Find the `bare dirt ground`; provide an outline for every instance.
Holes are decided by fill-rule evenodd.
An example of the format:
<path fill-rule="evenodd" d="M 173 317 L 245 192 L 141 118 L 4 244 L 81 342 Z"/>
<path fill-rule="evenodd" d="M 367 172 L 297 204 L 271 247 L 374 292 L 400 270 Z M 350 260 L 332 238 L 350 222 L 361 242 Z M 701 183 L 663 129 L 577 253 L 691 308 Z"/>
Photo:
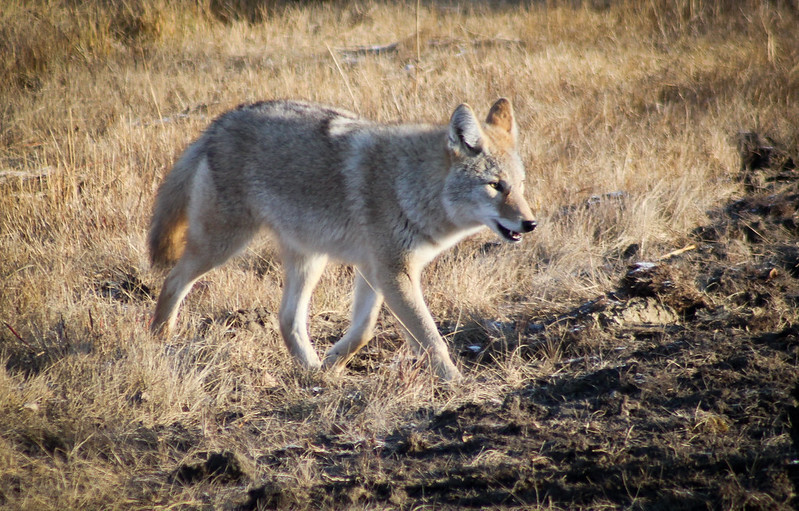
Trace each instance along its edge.
<path fill-rule="evenodd" d="M 491 365 L 495 355 L 512 351 L 534 362 L 549 350 L 560 350 L 560 360 L 551 375 L 480 402 L 468 402 L 442 412 L 419 408 L 400 429 L 385 437 L 351 442 L 342 435 L 320 433 L 310 444 L 281 446 L 256 461 L 278 473 L 310 458 L 320 475 L 310 487 L 279 477 L 249 485 L 239 460 L 231 452 L 213 452 L 193 464 L 183 465 L 172 477 L 182 485 L 213 478 L 239 488 L 231 500 L 241 509 L 331 508 L 455 508 L 512 507 L 668 509 L 788 509 L 797 506 L 799 418 L 796 366 L 799 347 L 795 308 L 799 297 L 799 250 L 795 245 L 799 175 L 790 156 L 755 135 L 741 141 L 742 175 L 751 193 L 712 212 L 713 222 L 691 232 L 693 244 L 658 261 L 637 261 L 631 246 L 617 289 L 593 300 L 506 325 L 493 325 L 503 334 L 487 338 L 485 330 L 464 328 L 453 338 L 457 349 L 474 364 Z M 192 432 L 177 428 L 149 434 L 190 445 Z M 623 197 L 608 197 L 576 207 L 623 207 Z M 243 435 L 257 436 L 268 425 L 254 418 L 241 426 Z M 304 408 L 285 410 L 286 417 L 300 421 L 315 413 L 313 403 Z M 364 406 L 355 392 L 349 404 L 354 409 Z M 364 368 L 371 365 L 368 354 L 358 361 Z M 256 312 L 241 315 L 257 322 Z M 228 420 L 234 425 L 239 418 L 233 412 Z"/>

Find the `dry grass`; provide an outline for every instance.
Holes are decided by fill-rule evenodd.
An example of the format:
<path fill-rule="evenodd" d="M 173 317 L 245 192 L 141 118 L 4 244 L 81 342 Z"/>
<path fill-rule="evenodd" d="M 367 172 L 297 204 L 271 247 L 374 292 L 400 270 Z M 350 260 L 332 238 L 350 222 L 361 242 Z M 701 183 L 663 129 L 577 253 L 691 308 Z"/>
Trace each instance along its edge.
<path fill-rule="evenodd" d="M 626 247 L 638 243 L 640 258 L 652 258 L 685 245 L 687 231 L 706 220 L 705 211 L 740 192 L 732 136 L 750 128 L 787 141 L 799 134 L 799 45 L 795 36 L 796 9 L 787 3 L 666 1 L 536 5 L 425 3 L 419 14 L 420 61 L 416 62 L 416 12 L 402 4 L 290 4 L 255 10 L 248 2 L 90 1 L 8 1 L 0 9 L 0 321 L 0 504 L 13 509 L 163 509 L 230 506 L 243 492 L 221 484 L 180 485 L 170 475 L 205 452 L 234 451 L 251 481 L 293 477 L 300 488 L 321 477 L 311 458 L 291 446 L 308 446 L 319 434 L 374 444 L 425 409 L 432 413 L 468 400 L 486 400 L 550 372 L 562 355 L 554 345 L 535 362 L 508 351 L 493 363 L 468 367 L 469 382 L 460 389 L 440 390 L 408 356 L 389 317 L 382 317 L 377 338 L 356 365 L 368 369 L 336 377 L 304 374 L 293 368 L 273 323 L 279 301 L 280 269 L 268 239 L 255 242 L 245 256 L 208 275 L 184 303 L 181 334 L 167 341 L 153 339 L 145 330 L 162 277 L 147 268 L 144 239 L 154 192 L 176 156 L 214 116 L 242 102 L 281 97 L 302 98 L 344 106 L 378 120 L 444 120 L 462 100 L 483 111 L 499 96 L 512 97 L 518 113 L 530 196 L 540 214 L 540 228 L 520 247 L 482 248 L 492 235 L 476 236 L 431 265 L 425 275 L 427 298 L 438 321 L 460 326 L 539 317 L 557 305 L 591 298 L 615 285 Z M 312 302 L 312 335 L 324 346 L 347 328 L 351 271 L 330 268 Z M 397 53 L 349 58 L 340 48 L 399 42 Z M 296 459 L 291 472 L 277 472 L 259 459 L 279 446 Z M 693 428 L 718 430 L 728 427 L 722 418 L 696 413 Z M 615 193 L 590 209 L 578 207 L 593 196 Z M 247 313 L 223 322 L 227 310 Z"/>

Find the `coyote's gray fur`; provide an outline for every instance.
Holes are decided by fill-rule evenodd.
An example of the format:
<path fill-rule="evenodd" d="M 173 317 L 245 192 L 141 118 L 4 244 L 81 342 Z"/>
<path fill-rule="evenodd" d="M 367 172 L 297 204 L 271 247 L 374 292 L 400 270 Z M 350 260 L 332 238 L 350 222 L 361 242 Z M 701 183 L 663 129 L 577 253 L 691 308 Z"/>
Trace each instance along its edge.
<path fill-rule="evenodd" d="M 503 97 L 494 104 L 483 124 L 465 103 L 455 109 L 448 125 L 386 125 L 367 121 L 347 111 L 304 102 L 271 101 L 242 106 L 219 117 L 180 157 L 158 191 L 148 239 L 151 261 L 159 267 L 178 261 L 164 282 L 151 327 L 156 332 L 173 328 L 179 305 L 196 279 L 243 249 L 262 225 L 271 229 L 280 245 L 286 282 L 279 314 L 280 331 L 291 354 L 304 366 L 341 368 L 371 337 L 380 306 L 384 299 L 417 352 L 427 357 L 438 375 L 446 381 L 461 377 L 424 301 L 420 284 L 421 269 L 439 253 L 486 225 L 506 241 L 519 242 L 521 233 L 534 230 L 536 223 L 524 195 L 524 168 L 516 149 L 517 129 L 511 103 Z M 310 296 L 329 257 L 356 266 L 352 324 L 344 336 L 320 360 L 308 336 L 307 319 Z"/>

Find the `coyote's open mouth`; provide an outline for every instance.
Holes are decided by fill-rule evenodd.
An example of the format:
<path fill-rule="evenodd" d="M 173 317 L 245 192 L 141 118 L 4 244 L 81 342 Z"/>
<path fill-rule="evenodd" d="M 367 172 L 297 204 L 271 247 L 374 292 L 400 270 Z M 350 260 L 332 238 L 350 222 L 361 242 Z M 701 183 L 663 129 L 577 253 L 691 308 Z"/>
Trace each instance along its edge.
<path fill-rule="evenodd" d="M 499 233 L 508 241 L 513 243 L 517 243 L 521 241 L 521 233 L 508 229 L 503 226 L 498 222 L 495 221 L 496 226 Z"/>

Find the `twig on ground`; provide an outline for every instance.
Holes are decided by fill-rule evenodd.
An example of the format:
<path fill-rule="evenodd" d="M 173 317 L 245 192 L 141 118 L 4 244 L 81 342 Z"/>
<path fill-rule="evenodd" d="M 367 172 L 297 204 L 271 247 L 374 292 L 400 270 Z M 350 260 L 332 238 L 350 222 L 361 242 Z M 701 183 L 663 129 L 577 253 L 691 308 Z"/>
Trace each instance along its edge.
<path fill-rule="evenodd" d="M 697 248 L 695 244 L 690 244 L 680 249 L 675 250 L 666 254 L 662 256 L 657 260 L 663 261 L 676 256 L 695 249 Z"/>

